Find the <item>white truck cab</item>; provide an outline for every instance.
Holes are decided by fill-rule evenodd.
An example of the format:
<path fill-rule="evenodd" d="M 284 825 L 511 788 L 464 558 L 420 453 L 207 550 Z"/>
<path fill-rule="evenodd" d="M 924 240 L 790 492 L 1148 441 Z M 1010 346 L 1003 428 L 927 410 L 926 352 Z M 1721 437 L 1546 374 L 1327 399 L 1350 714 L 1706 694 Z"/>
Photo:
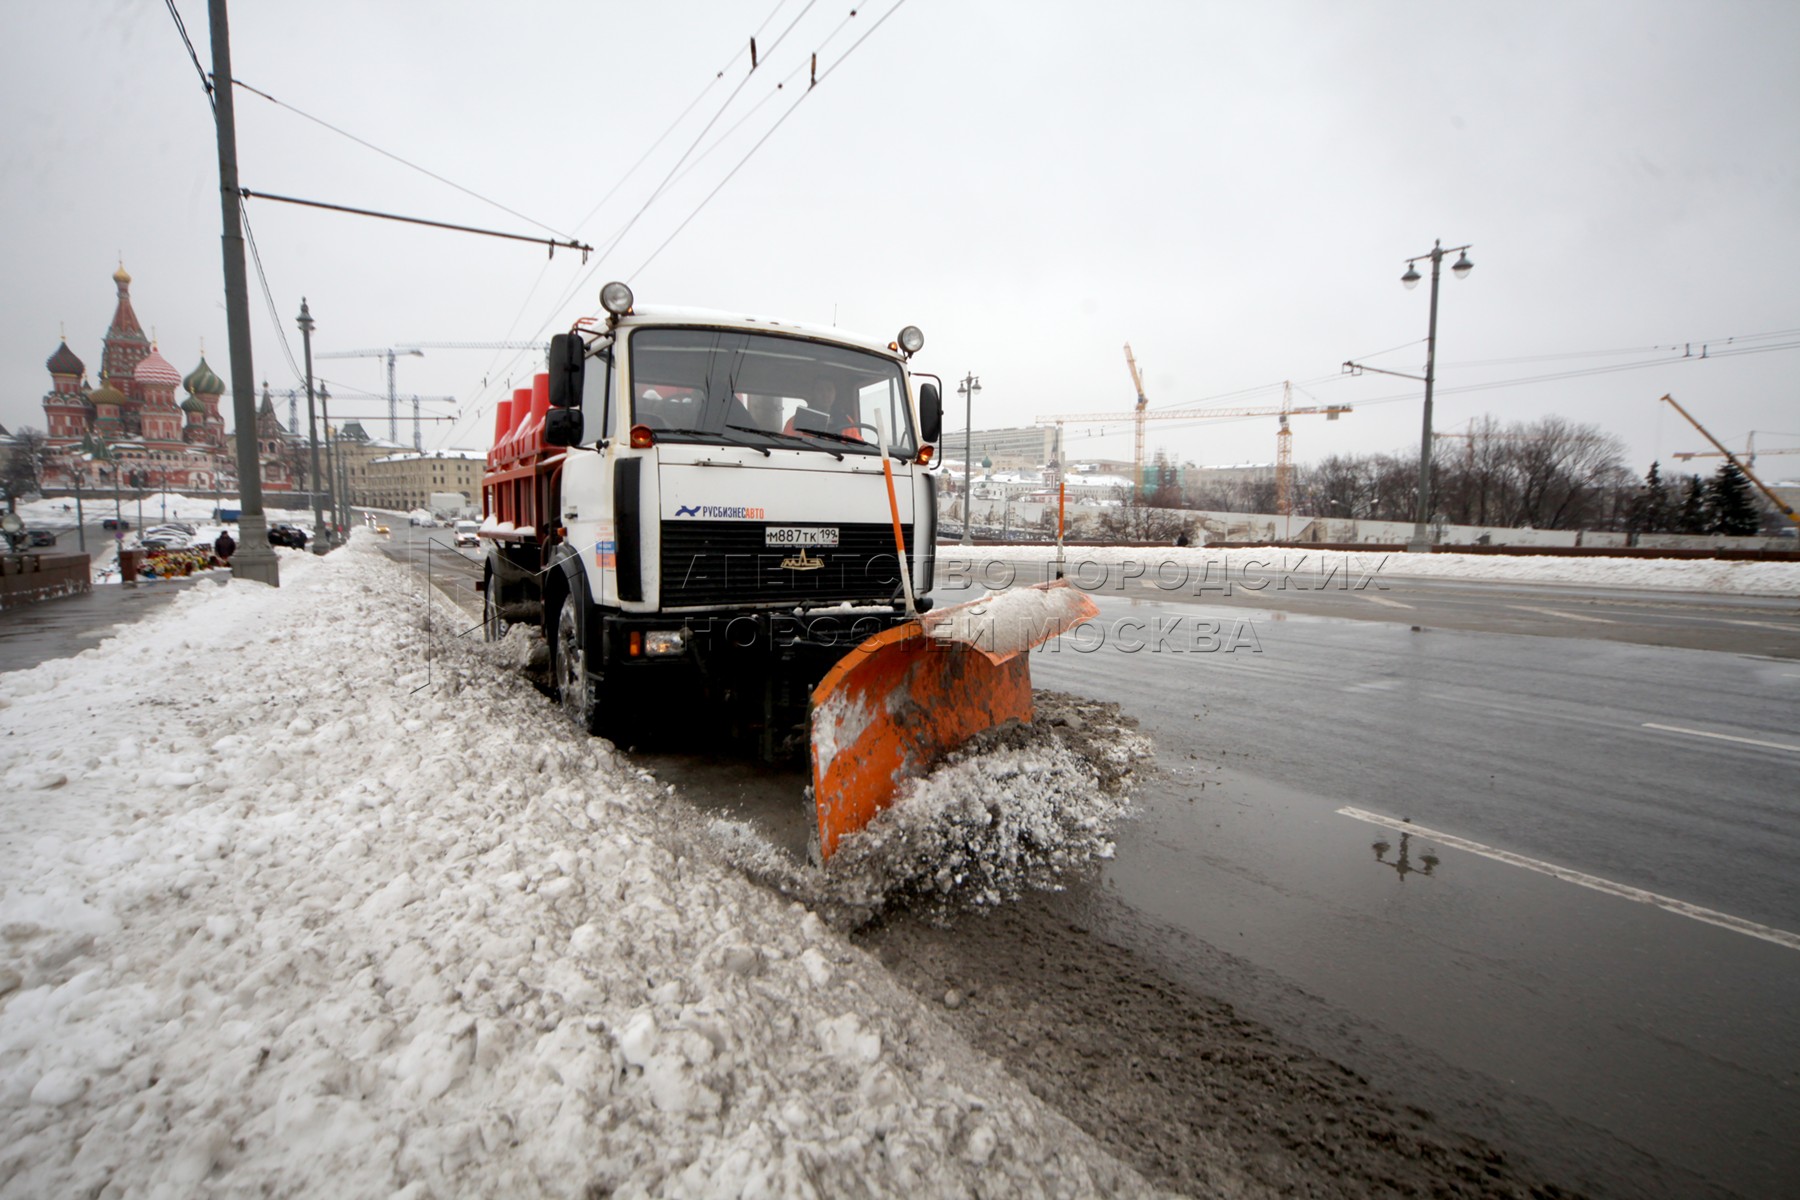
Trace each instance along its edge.
<path fill-rule="evenodd" d="M 941 422 L 941 384 L 909 370 L 923 337 L 911 326 L 889 343 L 836 330 L 703 310 L 636 308 L 628 287 L 611 283 L 601 292 L 606 319 L 553 338 L 541 459 L 530 469 L 490 470 L 487 500 L 488 600 L 497 617 L 542 621 L 557 687 L 573 717 L 594 729 L 608 705 L 632 705 L 642 686 L 679 679 L 722 692 L 804 690 L 861 637 L 904 618 L 902 570 L 916 597 L 926 597 L 933 580 L 936 507 L 930 469 Z M 777 722 L 767 702 L 760 707 L 765 726 Z"/>

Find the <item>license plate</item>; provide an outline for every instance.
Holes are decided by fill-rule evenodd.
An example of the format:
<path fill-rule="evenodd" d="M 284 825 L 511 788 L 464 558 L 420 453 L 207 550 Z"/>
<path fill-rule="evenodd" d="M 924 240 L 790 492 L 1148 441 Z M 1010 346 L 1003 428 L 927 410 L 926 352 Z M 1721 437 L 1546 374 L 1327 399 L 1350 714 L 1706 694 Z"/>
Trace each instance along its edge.
<path fill-rule="evenodd" d="M 771 547 L 837 547 L 839 539 L 838 527 L 770 526 L 765 528 L 765 545 Z"/>

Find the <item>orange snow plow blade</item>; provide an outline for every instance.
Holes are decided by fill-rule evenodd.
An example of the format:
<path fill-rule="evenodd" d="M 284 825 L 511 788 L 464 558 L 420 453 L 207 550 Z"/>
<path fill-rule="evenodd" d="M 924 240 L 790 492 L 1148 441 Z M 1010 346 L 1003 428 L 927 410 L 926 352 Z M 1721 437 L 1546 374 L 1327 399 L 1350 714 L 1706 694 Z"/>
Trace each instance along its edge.
<path fill-rule="evenodd" d="M 1029 724 L 1033 713 L 1028 651 L 1098 613 L 1089 597 L 1060 581 L 1014 591 L 922 615 L 919 621 L 887 630 L 861 643 L 834 666 L 812 693 L 811 750 L 820 857 L 828 860 L 844 836 L 861 829 L 892 802 L 900 785 L 973 737 L 1012 718 Z"/>

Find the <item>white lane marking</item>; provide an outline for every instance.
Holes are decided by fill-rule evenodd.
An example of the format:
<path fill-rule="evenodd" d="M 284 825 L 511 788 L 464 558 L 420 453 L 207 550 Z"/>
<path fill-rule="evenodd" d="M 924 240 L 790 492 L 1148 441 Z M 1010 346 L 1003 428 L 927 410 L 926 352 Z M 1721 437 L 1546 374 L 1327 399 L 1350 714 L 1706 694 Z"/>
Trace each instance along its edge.
<path fill-rule="evenodd" d="M 1396 831 L 1418 835 L 1447 846 L 1534 871 L 1614 896 L 1659 907 L 1676 914 L 1764 940 L 1795 950 L 1800 950 L 1800 935 L 1760 924 L 1661 895 L 1479 843 L 1365 810 L 1347 806 L 1337 809 L 1337 813 Z"/>
<path fill-rule="evenodd" d="M 1377 604 L 1400 609 L 1413 610 L 1415 606 L 1389 599 L 1364 593 L 1358 593 L 1364 599 Z"/>
<path fill-rule="evenodd" d="M 1740 619 L 1719 618 L 1724 622 L 1737 625 L 1759 627 L 1776 629 L 1788 632 L 1800 632 L 1800 625 Z"/>
<path fill-rule="evenodd" d="M 1717 733 L 1694 729 L 1654 723 L 1643 723 L 1644 728 L 1733 742 L 1800 753 L 1800 746 L 1784 743 Z"/>
<path fill-rule="evenodd" d="M 1618 623 L 1609 619 L 1570 613 L 1547 608 L 1523 605 L 1508 605 L 1513 609 L 1572 620 L 1600 623 Z"/>

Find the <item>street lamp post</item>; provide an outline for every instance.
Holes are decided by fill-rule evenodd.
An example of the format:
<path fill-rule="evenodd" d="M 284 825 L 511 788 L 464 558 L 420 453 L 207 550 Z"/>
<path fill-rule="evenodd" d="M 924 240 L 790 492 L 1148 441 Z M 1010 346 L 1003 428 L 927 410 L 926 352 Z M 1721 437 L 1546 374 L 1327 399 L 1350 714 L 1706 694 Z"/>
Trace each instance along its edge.
<path fill-rule="evenodd" d="M 315 398 L 310 337 L 315 325 L 304 297 L 297 321 L 303 336 L 309 430 L 309 445 L 310 461 L 309 480 L 315 516 L 313 550 L 316 555 L 324 555 L 328 547 L 324 524 L 320 485 L 318 433 L 315 411 Z"/>
<path fill-rule="evenodd" d="M 1412 553 L 1428 553 L 1432 544 L 1430 529 L 1432 507 L 1430 474 L 1433 428 L 1433 396 L 1435 377 L 1435 344 L 1442 259 L 1446 252 L 1439 241 L 1434 241 L 1434 249 L 1428 254 L 1409 259 L 1401 281 L 1410 291 L 1421 279 L 1415 263 L 1429 257 L 1431 264 L 1431 282 L 1421 446 L 1418 491 L 1414 534 L 1406 550 Z M 1473 266 L 1466 253 L 1469 245 L 1451 248 L 1460 255 L 1451 268 L 1458 279 L 1466 277 Z"/>
<path fill-rule="evenodd" d="M 334 441 L 331 431 L 328 406 L 329 396 L 328 388 L 320 384 L 318 395 L 325 432 L 324 437 L 326 464 L 327 497 L 332 516 L 331 542 L 334 546 L 338 541 L 338 530 L 344 521 L 341 510 L 342 493 L 337 472 L 337 456 L 333 449 Z"/>
<path fill-rule="evenodd" d="M 965 446 L 964 450 L 965 466 L 964 515 L 962 540 L 961 544 L 967 546 L 972 545 L 972 408 L 973 396 L 981 391 L 979 380 L 970 372 L 960 384 L 958 390 L 965 398 Z"/>
<path fill-rule="evenodd" d="M 1445 253 L 1457 252 L 1459 256 L 1451 268 L 1458 279 L 1466 277 L 1473 266 L 1466 253 L 1469 245 L 1445 249 L 1438 240 L 1430 253 L 1406 260 L 1407 268 L 1400 281 L 1410 290 L 1421 280 L 1416 263 L 1429 257 L 1431 264 L 1431 287 L 1427 344 L 1428 348 L 1425 375 L 1419 376 L 1351 361 L 1343 362 L 1343 370 L 1353 375 L 1368 371 L 1421 381 L 1425 383 L 1419 475 L 1416 493 L 1415 529 L 1406 551 L 1413 553 L 1425 553 L 1431 550 L 1432 501 L 1430 487 L 1430 474 L 1433 434 L 1433 398 L 1435 378 L 1435 345 L 1441 265 Z"/>

